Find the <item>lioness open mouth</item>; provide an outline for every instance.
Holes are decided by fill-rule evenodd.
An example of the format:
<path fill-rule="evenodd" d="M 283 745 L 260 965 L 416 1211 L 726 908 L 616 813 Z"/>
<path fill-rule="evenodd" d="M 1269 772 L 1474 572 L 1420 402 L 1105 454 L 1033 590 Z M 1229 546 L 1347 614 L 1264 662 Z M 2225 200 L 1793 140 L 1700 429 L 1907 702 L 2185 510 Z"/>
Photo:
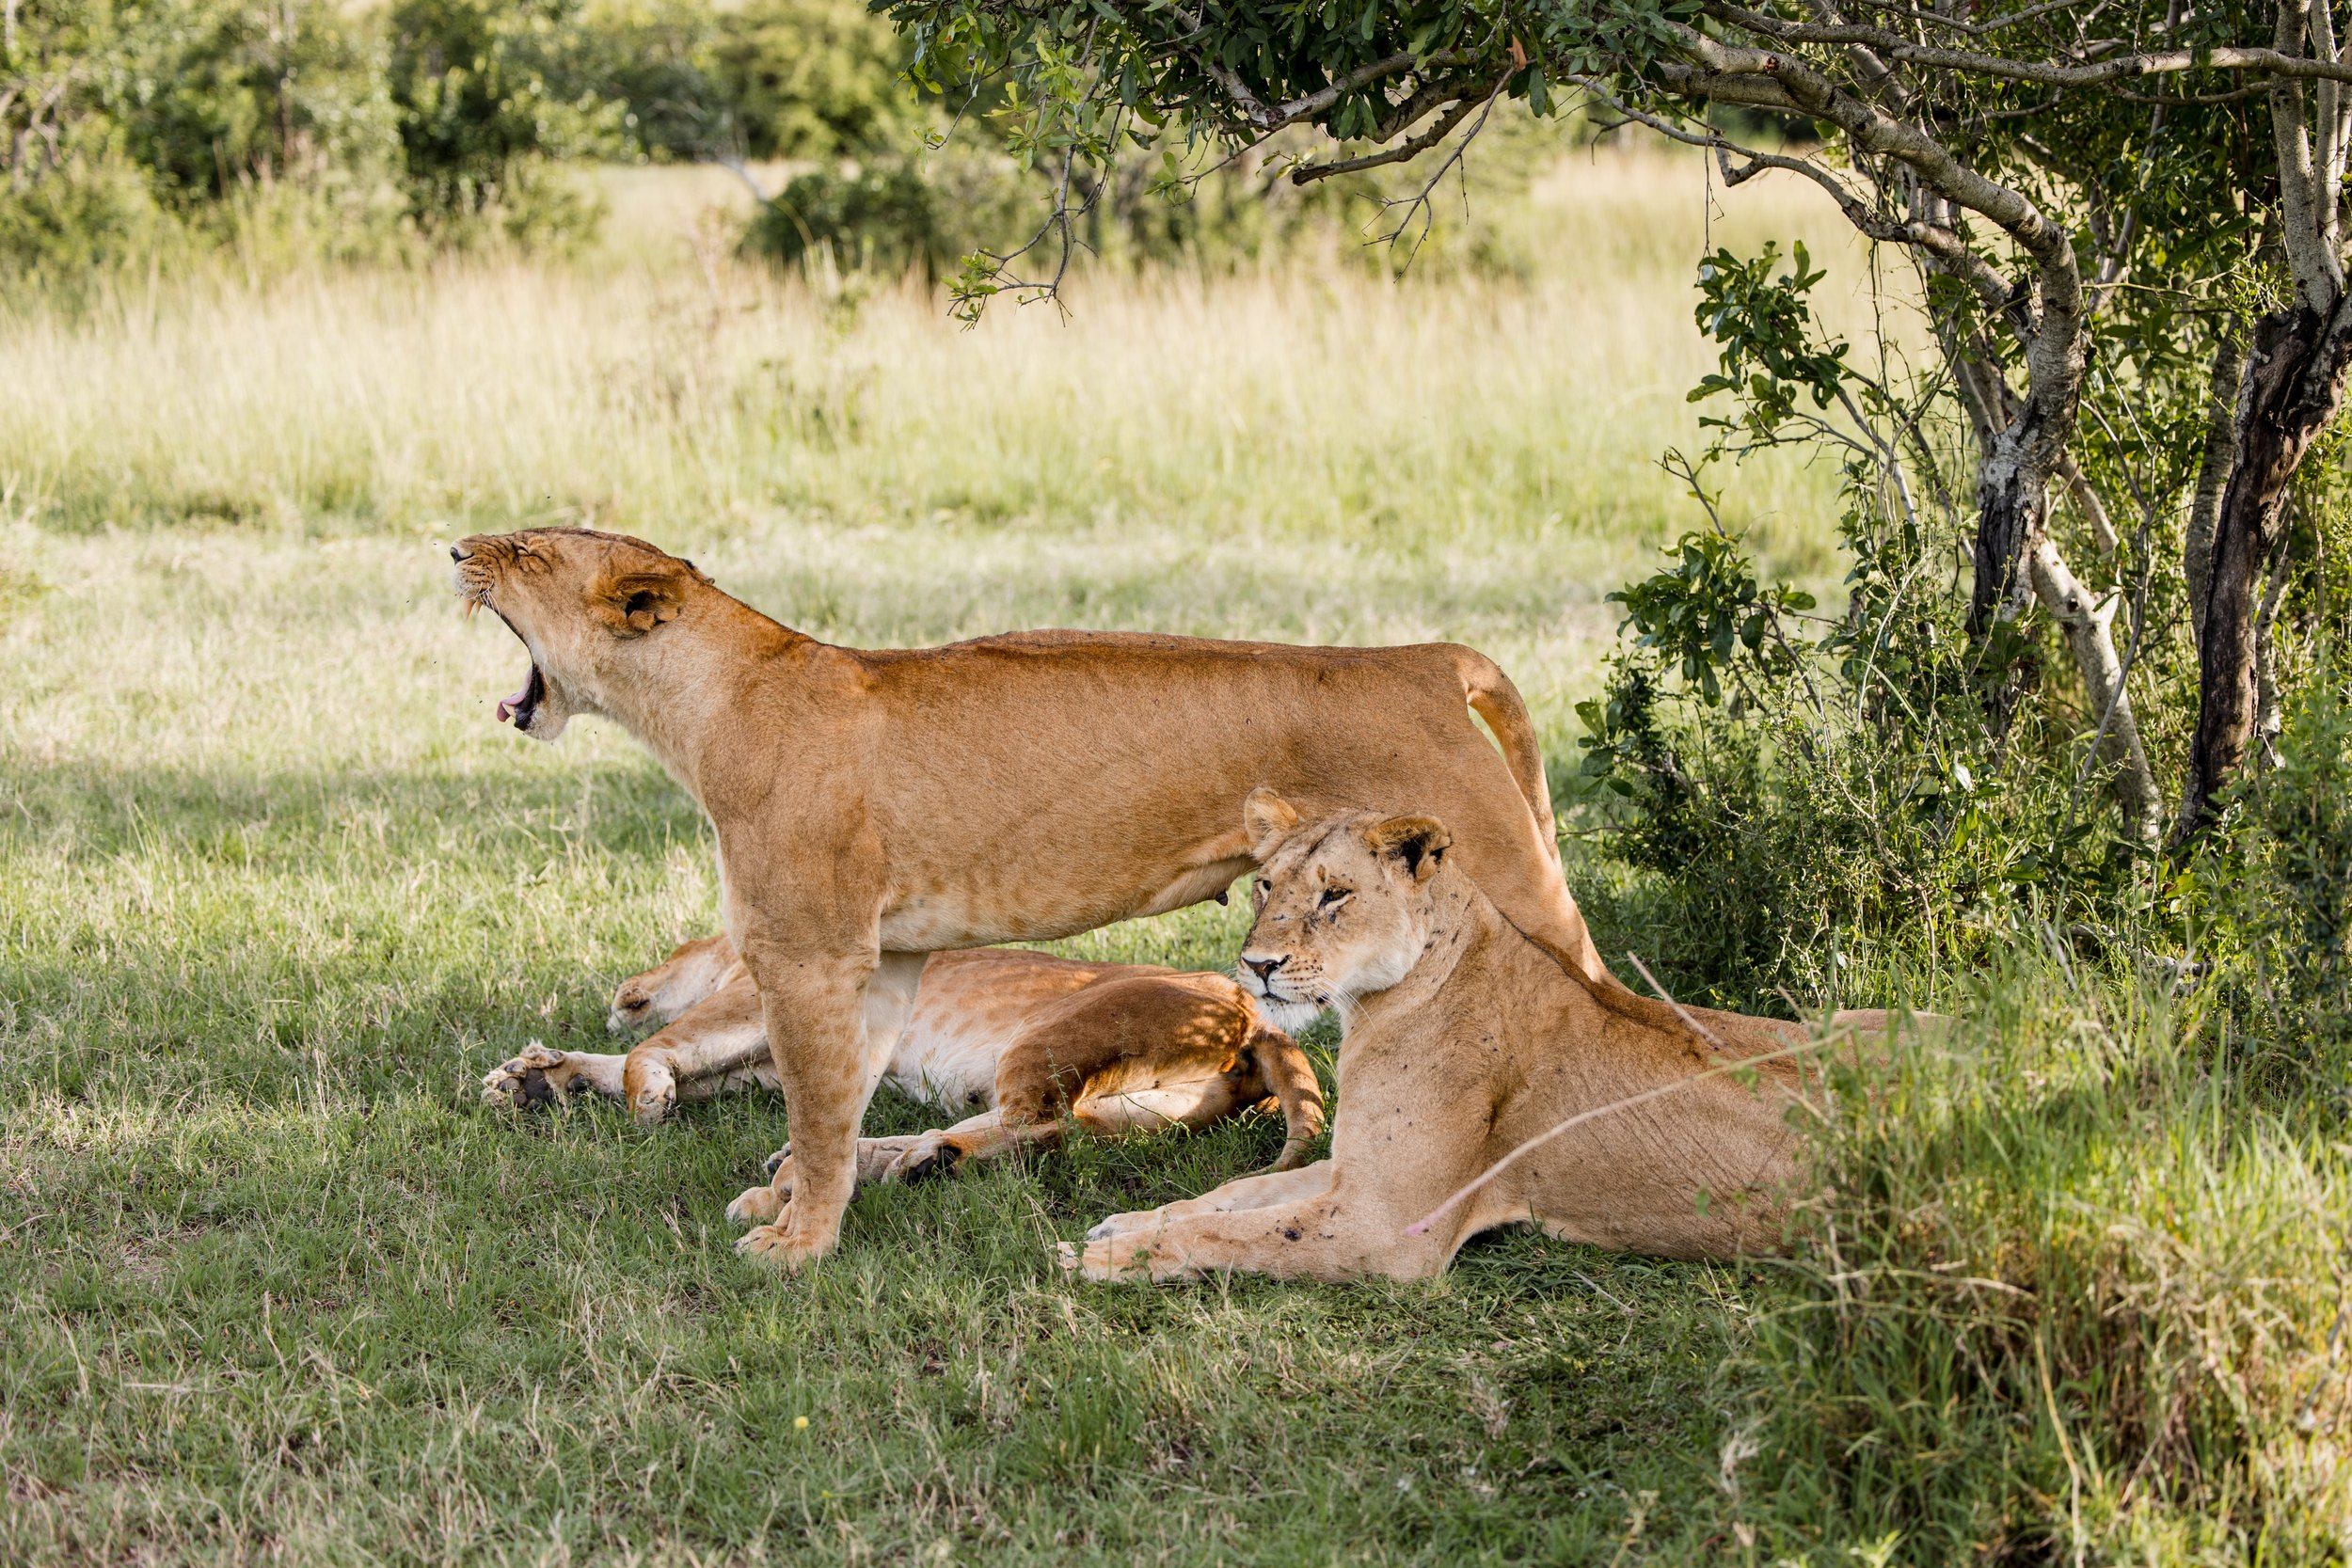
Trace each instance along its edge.
<path fill-rule="evenodd" d="M 497 718 L 501 723 L 511 721 L 519 729 L 528 731 L 540 703 L 546 695 L 546 685 L 543 673 L 534 661 L 523 687 L 514 694 L 500 701 L 497 706 Z"/>

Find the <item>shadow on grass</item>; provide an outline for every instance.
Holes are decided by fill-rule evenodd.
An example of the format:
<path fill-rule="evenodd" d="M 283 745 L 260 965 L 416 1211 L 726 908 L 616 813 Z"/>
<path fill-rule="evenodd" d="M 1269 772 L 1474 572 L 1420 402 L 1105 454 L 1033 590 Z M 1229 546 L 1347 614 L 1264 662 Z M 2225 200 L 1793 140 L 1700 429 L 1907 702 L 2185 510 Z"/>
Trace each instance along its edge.
<path fill-rule="evenodd" d="M 242 868 L 297 864 L 324 846 L 357 842 L 384 857 L 515 853 L 514 833 L 541 848 L 581 845 L 619 858 L 660 856 L 677 845 L 707 842 L 706 821 L 692 800 L 652 762 L 599 765 L 569 771 L 455 766 L 294 771 L 106 765 L 84 760 L 41 764 L 12 756 L 0 782 L 0 855 L 41 848 L 77 863 L 168 852 Z"/>

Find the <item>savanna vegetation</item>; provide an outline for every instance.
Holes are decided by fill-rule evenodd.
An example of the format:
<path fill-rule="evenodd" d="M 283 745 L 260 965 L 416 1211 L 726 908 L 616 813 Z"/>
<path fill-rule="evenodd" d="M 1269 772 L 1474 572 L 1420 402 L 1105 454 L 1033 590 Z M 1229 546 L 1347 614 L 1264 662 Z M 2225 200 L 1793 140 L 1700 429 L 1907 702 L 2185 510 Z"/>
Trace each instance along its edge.
<path fill-rule="evenodd" d="M 742 6 L 24 4 L 0 35 L 0 1558 L 11 1561 L 1430 1560 L 2342 1562 L 2352 1551 L 2352 1189 L 2346 1186 L 2352 908 L 2352 557 L 2336 410 L 2351 331 L 2340 250 L 2346 103 L 2328 7 L 1881 8 L 1470 5 L 1131 10 L 757 0 Z M 1785 1015 L 1906 1003 L 1958 1019 L 1946 1043 L 1824 1085 L 1808 1121 L 1820 1179 L 1785 1260 L 1673 1266 L 1505 1235 L 1428 1287 L 1074 1286 L 1049 1255 L 1102 1213 L 1190 1195 L 1271 1157 L 1274 1124 L 1068 1149 L 857 1202 L 836 1257 L 789 1283 L 737 1260 L 719 1211 L 787 1132 L 777 1103 L 717 1101 L 648 1136 L 599 1105 L 517 1118 L 477 1104 L 478 1076 L 530 1038 L 584 1042 L 614 981 L 717 919 L 707 829 L 650 760 L 610 728 L 532 748 L 487 720 L 521 656 L 448 598 L 445 541 L 532 520 L 612 526 L 691 553 L 728 589 L 820 638 L 888 645 L 1049 624 L 1334 641 L 1470 641 L 1514 673 L 1546 738 L 1571 880 L 1613 961 L 1683 997 Z M 1083 938 L 1079 951 L 1224 967 L 1244 916 L 1212 906 Z M 885 1097 L 875 1130 L 927 1125 L 928 1108 Z"/>

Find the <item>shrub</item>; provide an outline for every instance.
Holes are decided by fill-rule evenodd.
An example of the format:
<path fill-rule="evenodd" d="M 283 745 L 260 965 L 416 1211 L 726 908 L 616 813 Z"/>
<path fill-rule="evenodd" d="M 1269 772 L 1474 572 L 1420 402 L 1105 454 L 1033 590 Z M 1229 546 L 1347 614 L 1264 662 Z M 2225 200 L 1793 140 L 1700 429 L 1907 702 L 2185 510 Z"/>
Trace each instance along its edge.
<path fill-rule="evenodd" d="M 2030 924 L 2096 942 L 2138 919 L 2154 898 L 2149 858 L 2099 806 L 2106 767 L 2090 754 L 2097 724 L 2045 618 L 2001 620 L 1973 638 L 1947 569 L 1970 462 L 1941 381 L 1856 369 L 1847 343 L 1822 333 L 1805 296 L 1821 277 L 1798 246 L 1786 272 L 1772 245 L 1747 261 L 1718 251 L 1701 267 L 1698 321 L 1723 351 L 1692 400 L 1729 399 L 1729 412 L 1702 420 L 1718 436 L 1697 461 L 1666 454 L 1711 521 L 1679 541 L 1662 570 L 1610 597 L 1628 609 L 1604 699 L 1581 705 L 1584 782 L 1606 842 L 1647 878 L 1645 907 L 1621 911 L 1692 993 L 1725 1006 L 1775 1011 L 1848 997 L 1857 960 L 1915 969 L 1972 963 Z M 1843 613 L 1818 617 L 1809 595 L 1760 581 L 1740 540 L 1722 528 L 1705 481 L 1711 462 L 1782 444 L 1823 446 L 1843 457 Z"/>
<path fill-rule="evenodd" d="M 800 175 L 755 213 L 744 237 L 746 250 L 790 265 L 820 253 L 839 266 L 895 275 L 915 269 L 930 282 L 954 271 L 961 254 L 996 238 L 1016 217 L 1022 197 L 1013 168 L 967 156 L 917 161 L 897 160 L 842 172 L 824 168 Z"/>
<path fill-rule="evenodd" d="M 841 159 L 905 151 L 916 145 L 925 119 L 900 77 L 909 51 L 886 22 L 852 0 L 752 0 L 739 8 L 718 8 L 691 0 L 601 0 L 583 16 L 596 77 L 608 94 L 626 105 L 625 134 L 644 153 L 683 160 L 729 155 L 757 159 Z"/>
<path fill-rule="evenodd" d="M 2225 823 L 2184 883 L 2187 904 L 2207 961 L 2216 971 L 2216 990 L 2233 1026 L 2230 1053 L 2249 1070 L 2285 1089 L 2322 1093 L 2340 1115 L 2352 1107 L 2352 676 L 2339 657 L 2328 653 L 2286 703 L 2271 765 L 2249 768 L 2234 790 Z"/>
<path fill-rule="evenodd" d="M 623 111 L 598 95 L 590 81 L 573 0 L 400 0 L 389 12 L 389 86 L 398 118 L 405 180 L 419 216 L 445 228 L 490 218 L 516 237 L 571 232 L 584 226 L 590 211 L 571 186 L 550 176 L 548 162 L 602 151 L 615 145 Z"/>
<path fill-rule="evenodd" d="M 1775 1550 L 1802 1559 L 1830 1531 L 1905 1562 L 2342 1562 L 2352 1515 L 2352 1390 L 2340 1365 L 2352 1196 L 2344 1146 L 2310 1134 L 2296 1108 L 2267 1101 L 2244 1076 L 2206 1069 L 2213 1016 L 2169 1005 L 2161 976 L 2140 981 L 2047 943 L 1994 963 L 1955 999 L 1962 1021 L 1947 1042 L 1911 1050 L 1883 1075 L 1852 1074 L 1819 1137 L 1821 1185 L 1804 1213 L 1811 1244 L 1789 1267 L 1799 1299 L 1757 1322 L 1759 1448 L 1784 1484 L 1763 1497 L 1756 1519 Z"/>

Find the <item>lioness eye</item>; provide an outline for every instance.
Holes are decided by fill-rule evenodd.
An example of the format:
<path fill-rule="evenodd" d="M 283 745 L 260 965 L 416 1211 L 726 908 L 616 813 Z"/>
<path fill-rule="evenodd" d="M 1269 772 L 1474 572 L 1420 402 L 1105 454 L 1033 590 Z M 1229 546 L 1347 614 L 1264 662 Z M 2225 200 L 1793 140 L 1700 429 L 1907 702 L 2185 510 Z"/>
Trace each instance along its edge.
<path fill-rule="evenodd" d="M 1262 909 L 1270 895 L 1270 882 L 1261 879 L 1253 883 L 1252 892 L 1253 902 Z"/>
<path fill-rule="evenodd" d="M 1335 907 L 1350 896 L 1351 890 L 1338 887 L 1333 887 L 1326 890 L 1319 900 L 1317 908 L 1328 910 Z"/>

